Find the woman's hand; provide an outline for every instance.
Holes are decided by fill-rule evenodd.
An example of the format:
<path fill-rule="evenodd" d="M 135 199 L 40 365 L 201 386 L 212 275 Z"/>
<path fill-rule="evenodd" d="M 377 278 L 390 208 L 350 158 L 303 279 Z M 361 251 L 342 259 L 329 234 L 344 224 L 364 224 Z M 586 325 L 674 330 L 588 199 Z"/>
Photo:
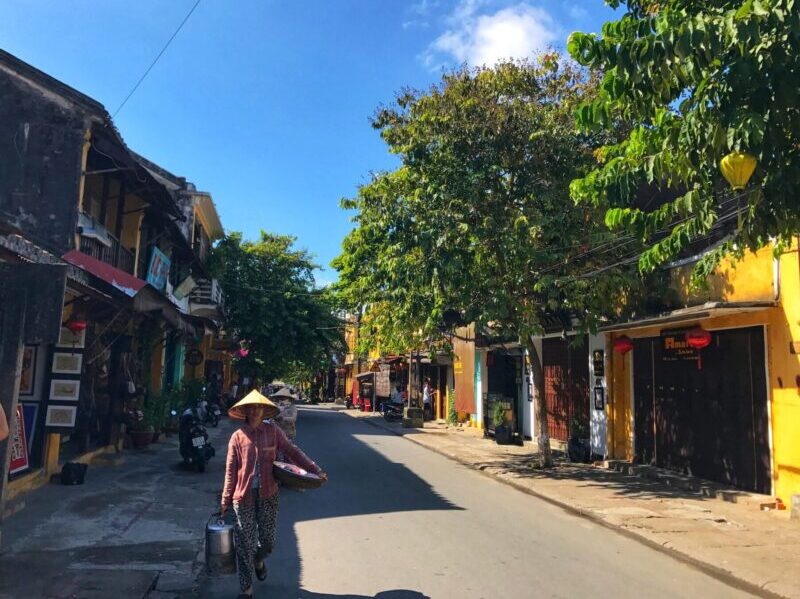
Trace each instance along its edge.
<path fill-rule="evenodd" d="M 228 509 L 228 506 L 224 504 L 221 504 L 220 507 L 220 515 L 221 517 L 225 515 Z"/>

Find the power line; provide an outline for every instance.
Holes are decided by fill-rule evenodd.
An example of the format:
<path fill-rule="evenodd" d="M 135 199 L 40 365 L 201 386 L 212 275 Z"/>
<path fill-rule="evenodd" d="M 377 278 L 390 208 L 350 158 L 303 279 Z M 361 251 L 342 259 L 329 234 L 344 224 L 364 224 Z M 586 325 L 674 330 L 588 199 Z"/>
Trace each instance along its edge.
<path fill-rule="evenodd" d="M 186 15 L 178 27 L 146 70 L 113 114 L 111 118 L 115 118 L 138 88 L 161 57 L 165 52 L 177 35 L 191 16 L 199 4 L 201 0 L 196 0 L 195 3 Z"/>

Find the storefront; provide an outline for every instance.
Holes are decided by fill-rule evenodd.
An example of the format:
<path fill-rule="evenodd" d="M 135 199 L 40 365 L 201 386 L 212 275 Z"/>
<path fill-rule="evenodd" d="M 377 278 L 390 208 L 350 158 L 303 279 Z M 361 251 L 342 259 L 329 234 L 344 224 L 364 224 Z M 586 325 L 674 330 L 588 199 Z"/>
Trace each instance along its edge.
<path fill-rule="evenodd" d="M 485 431 L 493 432 L 495 427 L 495 420 L 501 410 L 506 423 L 511 425 L 514 434 L 521 437 L 525 434 L 523 395 L 523 355 L 521 349 L 495 349 L 487 352 L 486 358 L 488 391 L 485 397 L 483 409 Z"/>
<path fill-rule="evenodd" d="M 696 350 L 687 343 L 687 335 L 701 336 L 698 327 L 662 330 L 660 336 L 635 339 L 633 343 L 634 455 L 637 462 L 655 465 L 760 493 L 769 493 L 771 489 L 770 468 L 768 396 L 765 360 L 764 327 L 751 327 L 706 331 L 708 346 Z"/>
<path fill-rule="evenodd" d="M 550 439 L 566 443 L 573 431 L 582 437 L 588 437 L 590 413 L 589 406 L 589 348 L 585 338 L 575 341 L 575 337 L 564 340 L 561 336 L 542 339 L 542 358 L 544 377 L 544 390 L 548 419 L 548 432 Z"/>

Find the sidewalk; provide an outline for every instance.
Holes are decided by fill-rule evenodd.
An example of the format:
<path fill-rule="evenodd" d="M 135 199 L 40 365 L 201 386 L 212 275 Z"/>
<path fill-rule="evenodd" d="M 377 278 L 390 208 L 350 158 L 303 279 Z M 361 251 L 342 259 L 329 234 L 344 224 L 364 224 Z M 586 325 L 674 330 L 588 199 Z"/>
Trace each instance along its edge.
<path fill-rule="evenodd" d="M 379 415 L 348 410 L 337 406 L 331 408 L 389 431 L 512 486 L 607 526 L 694 565 L 712 575 L 759 594 L 800 598 L 800 522 L 789 520 L 788 512 L 761 512 L 758 505 L 765 497 L 732 490 L 717 494 L 721 497 L 734 498 L 733 502 L 671 484 L 627 475 L 604 467 L 559 461 L 552 470 L 542 470 L 535 467 L 536 445 L 528 443 L 524 446 L 498 446 L 476 429 L 449 427 L 441 423 L 426 423 L 424 429 L 403 429 L 401 423 L 388 423 Z"/>
<path fill-rule="evenodd" d="M 143 599 L 172 599 L 179 596 L 194 596 L 197 576 L 202 567 L 203 525 L 218 503 L 217 494 L 223 477 L 225 444 L 233 424 L 224 418 L 218 428 L 209 429 L 210 439 L 217 449 L 217 456 L 211 460 L 205 473 L 184 469 L 180 463 L 177 435 L 164 438 L 142 450 L 127 450 L 121 454 L 124 464 L 118 467 L 118 455 L 89 465 L 85 484 L 78 486 L 46 485 L 25 495 L 25 508 L 3 520 L 3 542 L 0 548 L 0 599 L 36 598 L 59 599 Z"/>

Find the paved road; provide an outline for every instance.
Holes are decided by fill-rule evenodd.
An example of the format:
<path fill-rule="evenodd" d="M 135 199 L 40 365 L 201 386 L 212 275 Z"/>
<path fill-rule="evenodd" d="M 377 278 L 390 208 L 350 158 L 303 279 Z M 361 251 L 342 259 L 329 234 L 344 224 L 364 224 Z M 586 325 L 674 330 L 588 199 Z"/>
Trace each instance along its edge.
<path fill-rule="evenodd" d="M 300 408 L 298 444 L 330 472 L 329 485 L 307 493 L 282 492 L 279 544 L 268 565 L 271 577 L 257 588 L 257 597 L 314 599 L 348 597 L 412 598 L 613 597 L 741 597 L 745 594 L 659 552 L 461 466 L 395 435 L 325 408 Z M 236 579 L 232 577 L 202 581 L 201 596 L 211 598 L 236 596 Z"/>
<path fill-rule="evenodd" d="M 257 597 L 319 599 L 344 597 L 394 599 L 573 597 L 740 597 L 744 595 L 674 559 L 497 482 L 390 433 L 327 408 L 301 408 L 298 443 L 330 473 L 330 482 L 324 488 L 304 493 L 282 492 L 277 552 L 268 562 L 271 577 L 257 588 Z M 215 507 L 223 476 L 224 455 L 214 458 L 205 474 L 187 471 L 180 466 L 175 436 L 141 451 L 125 452 L 125 463 L 116 467 L 91 466 L 85 485 L 70 488 L 52 484 L 26 497 L 27 508 L 3 522 L 3 544 L 0 548 L 0 598 L 142 599 L 157 577 L 156 591 L 148 594 L 148 599 L 235 597 L 239 591 L 236 576 L 211 579 L 194 576 L 201 570 L 203 526 Z M 235 423 L 225 421 L 210 433 L 221 455 Z"/>

